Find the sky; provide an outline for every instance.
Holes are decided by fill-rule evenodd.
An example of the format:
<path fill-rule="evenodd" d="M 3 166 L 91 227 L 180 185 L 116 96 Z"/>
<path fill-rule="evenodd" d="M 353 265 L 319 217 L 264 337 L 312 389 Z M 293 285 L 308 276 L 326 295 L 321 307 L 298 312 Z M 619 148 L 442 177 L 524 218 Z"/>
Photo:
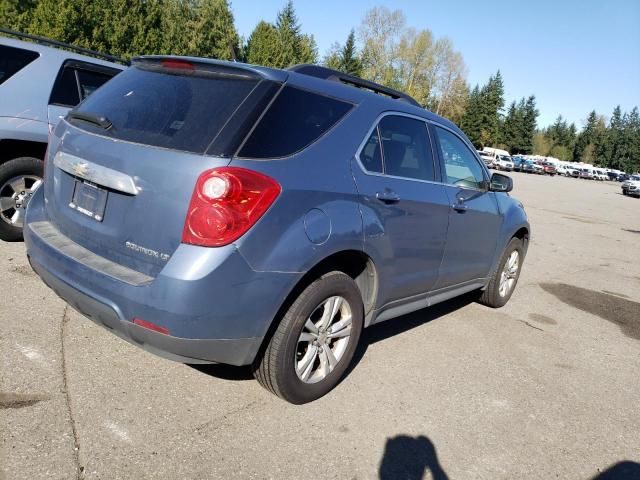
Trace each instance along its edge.
<path fill-rule="evenodd" d="M 499 68 L 504 80 L 506 105 L 524 96 L 535 95 L 540 113 L 537 125 L 544 127 L 552 123 L 559 114 L 582 129 L 587 114 L 592 110 L 609 117 L 618 103 L 624 112 L 640 106 L 640 0 L 538 0 L 534 1 L 502 0 L 485 1 L 461 0 L 293 0 L 303 33 L 314 34 L 321 59 L 334 41 L 344 43 L 350 30 L 359 26 L 366 11 L 374 6 L 383 6 L 404 11 L 409 26 L 419 29 L 429 29 L 438 37 L 447 36 L 463 55 L 467 69 L 467 80 L 471 86 L 485 83 Z M 231 4 L 239 34 L 247 38 L 259 20 L 274 22 L 277 12 L 287 0 L 232 0 Z"/>

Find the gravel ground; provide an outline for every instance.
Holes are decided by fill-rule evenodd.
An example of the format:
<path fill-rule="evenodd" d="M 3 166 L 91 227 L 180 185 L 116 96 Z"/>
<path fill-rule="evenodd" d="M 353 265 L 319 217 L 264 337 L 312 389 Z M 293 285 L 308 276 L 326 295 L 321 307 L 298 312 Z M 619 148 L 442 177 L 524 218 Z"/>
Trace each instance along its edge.
<path fill-rule="evenodd" d="M 621 196 L 618 184 L 514 174 L 515 195 L 526 205 L 534 233 L 520 282 L 509 304 L 500 310 L 489 309 L 462 298 L 375 326 L 366 331 L 353 369 L 337 389 L 317 402 L 302 406 L 290 406 L 259 387 L 247 369 L 212 366 L 195 368 L 161 359 L 125 343 L 66 307 L 28 268 L 22 243 L 0 245 L 0 479 L 131 479 L 288 478 L 393 479 L 397 478 L 472 479 L 552 478 L 593 479 L 610 469 L 608 478 L 640 478 L 640 200 Z"/>

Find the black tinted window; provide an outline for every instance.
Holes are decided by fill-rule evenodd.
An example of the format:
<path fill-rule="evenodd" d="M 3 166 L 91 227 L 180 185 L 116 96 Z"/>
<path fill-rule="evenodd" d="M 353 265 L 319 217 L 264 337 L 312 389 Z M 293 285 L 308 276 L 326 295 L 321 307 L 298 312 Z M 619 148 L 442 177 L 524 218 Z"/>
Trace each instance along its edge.
<path fill-rule="evenodd" d="M 425 122 L 402 116 L 386 116 L 379 122 L 379 128 L 382 141 L 385 174 L 402 177 L 433 181 L 435 178 L 433 157 Z"/>
<path fill-rule="evenodd" d="M 93 92 L 113 77 L 111 75 L 80 69 L 77 72 L 80 90 L 81 100 L 83 100 L 93 93 Z"/>
<path fill-rule="evenodd" d="M 50 103 L 72 107 L 78 104 L 80 100 L 75 71 L 72 67 L 63 67 L 61 72 L 56 80 L 51 94 Z"/>
<path fill-rule="evenodd" d="M 480 189 L 485 189 L 486 185 L 484 171 L 475 157 L 465 143 L 454 134 L 449 131 L 436 126 L 441 151 L 444 162 L 445 173 L 447 183 L 459 186 Z"/>
<path fill-rule="evenodd" d="M 286 156 L 298 152 L 312 143 L 335 124 L 351 109 L 352 105 L 338 100 L 292 87 L 285 87 L 280 93 L 244 145 L 239 153 L 240 157 L 259 158 L 273 158 Z"/>
<path fill-rule="evenodd" d="M 97 129 L 98 133 L 133 142 L 197 153 L 203 153 L 237 108 L 257 84 L 258 80 L 254 78 L 208 73 L 205 77 L 195 74 L 183 75 L 154 71 L 133 67 L 118 75 L 92 95 L 78 107 L 76 111 L 106 117 L 113 125 L 106 131 L 80 120 L 70 119 L 82 128 Z"/>
<path fill-rule="evenodd" d="M 0 85 L 20 70 L 36 59 L 40 55 L 36 52 L 7 46 L 0 46 Z"/>
<path fill-rule="evenodd" d="M 360 160 L 362 164 L 367 171 L 381 173 L 383 172 L 382 156 L 379 135 L 377 127 L 373 131 L 362 149 L 360 153 Z"/>

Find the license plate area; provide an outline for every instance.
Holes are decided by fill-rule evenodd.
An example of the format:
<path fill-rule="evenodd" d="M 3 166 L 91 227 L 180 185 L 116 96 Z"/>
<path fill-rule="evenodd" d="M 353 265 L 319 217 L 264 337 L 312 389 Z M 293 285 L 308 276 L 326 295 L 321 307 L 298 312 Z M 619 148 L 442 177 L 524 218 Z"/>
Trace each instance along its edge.
<path fill-rule="evenodd" d="M 69 207 L 99 222 L 103 220 L 108 193 L 108 191 L 88 181 L 75 180 L 74 189 L 71 202 L 69 203 Z"/>

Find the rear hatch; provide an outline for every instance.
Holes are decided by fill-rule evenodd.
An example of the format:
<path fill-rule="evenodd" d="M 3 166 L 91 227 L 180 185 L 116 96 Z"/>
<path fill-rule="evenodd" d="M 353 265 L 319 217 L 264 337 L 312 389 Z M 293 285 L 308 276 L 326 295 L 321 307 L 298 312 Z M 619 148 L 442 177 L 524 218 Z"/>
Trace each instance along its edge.
<path fill-rule="evenodd" d="M 181 242 L 185 219 L 196 181 L 204 170 L 229 165 L 231 157 L 280 86 L 280 82 L 250 67 L 218 62 L 199 63 L 193 59 L 149 57 L 136 60 L 133 66 L 107 83 L 69 114 L 56 131 L 46 173 L 45 190 L 49 218 L 62 234 L 100 256 L 152 276 L 156 276 Z"/>

